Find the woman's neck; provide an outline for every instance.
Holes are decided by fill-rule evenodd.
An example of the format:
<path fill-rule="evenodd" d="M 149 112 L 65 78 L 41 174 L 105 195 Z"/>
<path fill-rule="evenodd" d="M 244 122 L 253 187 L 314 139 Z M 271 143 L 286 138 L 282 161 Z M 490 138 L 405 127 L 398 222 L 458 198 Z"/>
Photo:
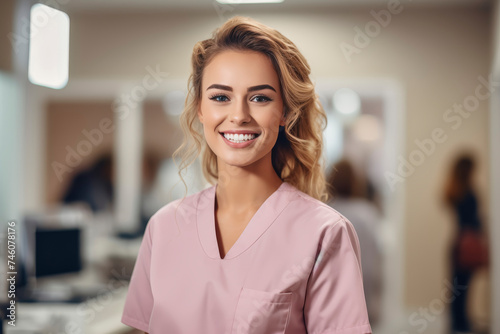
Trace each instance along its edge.
<path fill-rule="evenodd" d="M 228 212 L 240 213 L 258 208 L 270 195 L 276 191 L 283 182 L 275 172 L 269 158 L 269 162 L 261 161 L 255 163 L 249 166 L 242 167 L 219 164 L 219 177 L 216 190 L 216 199 L 218 209 Z"/>

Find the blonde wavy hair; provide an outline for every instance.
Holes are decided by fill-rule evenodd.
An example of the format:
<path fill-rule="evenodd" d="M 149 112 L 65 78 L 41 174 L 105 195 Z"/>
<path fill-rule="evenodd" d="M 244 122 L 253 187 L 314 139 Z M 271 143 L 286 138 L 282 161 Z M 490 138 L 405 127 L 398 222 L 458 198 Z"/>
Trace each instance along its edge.
<path fill-rule="evenodd" d="M 277 31 L 249 17 L 237 16 L 231 18 L 212 33 L 212 37 L 196 43 L 191 57 L 192 69 L 188 82 L 188 94 L 185 101 L 185 106 L 180 118 L 180 123 L 184 136 L 183 144 L 173 153 L 173 158 L 182 154 L 182 158 L 178 174 L 188 191 L 181 172 L 191 165 L 203 150 L 202 163 L 203 175 L 212 186 L 219 180 L 217 158 L 204 139 L 202 125 L 197 116 L 197 112 L 202 96 L 201 89 L 203 70 L 215 56 L 226 50 L 256 51 L 268 56 L 271 61 L 279 79 L 286 121 L 283 131 L 279 132 L 277 141 L 272 150 L 272 165 L 278 176 L 301 191 L 325 203 L 329 197 L 324 173 L 323 140 L 322 134 L 326 126 L 327 120 L 325 112 L 314 89 L 314 86 L 309 77 L 311 71 L 308 63 L 293 42 Z"/>

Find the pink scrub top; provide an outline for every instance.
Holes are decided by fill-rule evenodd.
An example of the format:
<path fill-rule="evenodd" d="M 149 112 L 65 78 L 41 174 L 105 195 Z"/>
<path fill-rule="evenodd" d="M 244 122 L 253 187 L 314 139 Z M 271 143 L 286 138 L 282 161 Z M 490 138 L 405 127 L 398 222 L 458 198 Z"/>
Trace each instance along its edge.
<path fill-rule="evenodd" d="M 217 241 L 215 223 L 215 197 L 217 184 L 196 193 L 171 202 L 160 209 L 151 218 L 146 228 L 132 275 L 121 321 L 125 324 L 151 334 L 169 333 L 212 334 L 249 333 L 270 334 L 278 333 L 303 334 L 371 334 L 363 287 L 359 241 L 353 225 L 336 210 L 299 190 L 287 182 L 283 182 L 277 190 L 262 204 L 225 257 L 221 259 Z"/>

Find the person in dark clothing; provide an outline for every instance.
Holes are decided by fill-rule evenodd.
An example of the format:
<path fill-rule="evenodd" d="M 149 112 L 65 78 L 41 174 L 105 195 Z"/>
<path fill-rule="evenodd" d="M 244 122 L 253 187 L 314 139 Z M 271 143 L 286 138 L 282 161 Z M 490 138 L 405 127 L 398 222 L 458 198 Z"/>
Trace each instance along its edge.
<path fill-rule="evenodd" d="M 110 154 L 106 154 L 97 160 L 97 161 L 92 167 L 77 174 L 72 180 L 63 198 L 63 203 L 82 202 L 86 202 L 94 213 L 102 210 L 109 209 L 112 204 L 113 200 L 112 167 L 113 169 L 112 158 Z"/>
<path fill-rule="evenodd" d="M 462 268 L 458 260 L 458 247 L 461 234 L 467 229 L 471 229 L 482 233 L 482 226 L 478 211 L 478 200 L 472 184 L 472 177 L 475 165 L 473 156 L 467 154 L 463 154 L 458 157 L 452 167 L 444 192 L 444 200 L 448 207 L 456 214 L 457 228 L 458 229 L 449 254 L 450 258 L 452 278 L 452 282 L 457 291 L 461 291 L 451 302 L 451 333 L 470 333 L 472 328 L 467 312 L 467 301 L 469 286 L 475 270 Z"/>

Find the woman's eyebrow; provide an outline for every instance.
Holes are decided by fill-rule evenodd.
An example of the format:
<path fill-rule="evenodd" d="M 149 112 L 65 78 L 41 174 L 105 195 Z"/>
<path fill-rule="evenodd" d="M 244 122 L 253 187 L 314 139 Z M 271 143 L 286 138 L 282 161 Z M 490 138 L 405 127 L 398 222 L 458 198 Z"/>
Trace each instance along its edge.
<path fill-rule="evenodd" d="M 265 89 L 270 89 L 276 92 L 276 91 L 272 86 L 267 84 L 262 84 L 264 85 L 260 85 L 249 87 L 247 90 L 248 92 L 260 90 Z M 224 85 L 218 84 L 213 84 L 206 89 L 220 89 L 229 91 L 233 91 L 232 87 Z"/>
<path fill-rule="evenodd" d="M 249 92 L 253 91 L 266 89 L 270 89 L 276 92 L 276 91 L 272 86 L 267 84 L 262 84 L 264 85 L 259 85 L 251 87 L 250 87 L 246 90 Z"/>

